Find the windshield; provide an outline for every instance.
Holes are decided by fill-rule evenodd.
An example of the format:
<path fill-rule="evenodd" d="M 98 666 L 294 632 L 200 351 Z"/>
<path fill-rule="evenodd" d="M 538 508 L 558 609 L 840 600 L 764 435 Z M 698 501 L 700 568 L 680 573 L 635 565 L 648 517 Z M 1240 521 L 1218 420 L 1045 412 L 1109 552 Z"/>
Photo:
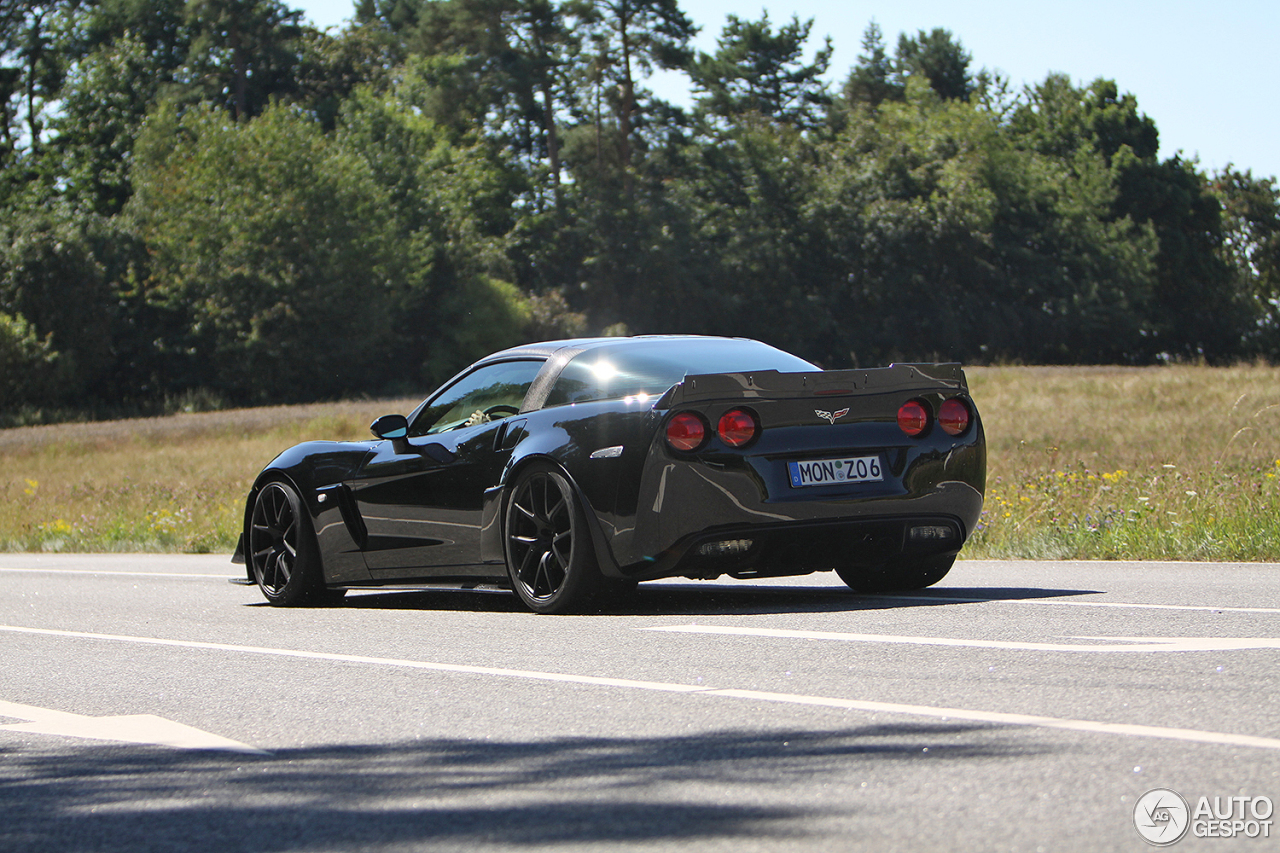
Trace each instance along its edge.
<path fill-rule="evenodd" d="M 644 399 L 660 395 L 689 375 L 748 372 L 774 369 L 783 372 L 805 372 L 819 370 L 816 366 L 800 358 L 755 341 L 730 339 L 672 340 L 656 339 L 652 341 L 630 341 L 624 346 L 605 346 L 591 349 L 577 356 L 566 365 L 547 398 L 544 407 L 634 396 Z"/>

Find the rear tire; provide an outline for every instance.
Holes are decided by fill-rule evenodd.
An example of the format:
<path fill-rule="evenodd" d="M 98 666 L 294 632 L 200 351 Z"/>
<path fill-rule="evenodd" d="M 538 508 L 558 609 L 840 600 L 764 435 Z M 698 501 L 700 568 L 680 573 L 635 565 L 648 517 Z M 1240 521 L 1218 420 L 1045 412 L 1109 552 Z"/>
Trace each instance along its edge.
<path fill-rule="evenodd" d="M 946 576 L 956 559 L 955 555 L 903 563 L 891 563 L 879 568 L 853 567 L 836 568 L 837 575 L 854 591 L 870 593 L 920 590 L 937 583 Z"/>
<path fill-rule="evenodd" d="M 508 573 L 514 590 L 525 606 L 537 613 L 562 614 L 581 611 L 597 596 L 603 585 L 587 524 L 586 515 L 574 489 L 566 477 L 552 467 L 539 465 L 521 473 L 510 493 L 505 516 L 505 550 Z"/>
<path fill-rule="evenodd" d="M 297 492 L 287 482 L 273 481 L 264 485 L 256 496 L 245 538 L 249 545 L 247 557 L 258 585 L 267 601 L 274 606 L 292 606 L 323 602 L 330 597 L 324 585 L 316 540 L 309 517 Z"/>

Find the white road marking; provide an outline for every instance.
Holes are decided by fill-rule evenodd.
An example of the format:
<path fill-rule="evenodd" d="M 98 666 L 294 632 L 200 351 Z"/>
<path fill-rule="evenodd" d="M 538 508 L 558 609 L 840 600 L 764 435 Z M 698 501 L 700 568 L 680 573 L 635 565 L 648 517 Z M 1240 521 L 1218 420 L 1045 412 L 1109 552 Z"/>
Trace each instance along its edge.
<path fill-rule="evenodd" d="M 213 579 L 226 579 L 239 576 L 232 573 L 218 574 L 173 573 L 133 571 L 44 568 L 0 568 L 0 573 L 44 573 L 86 575 L 109 575 L 141 577 L 186 578 Z"/>
<path fill-rule="evenodd" d="M 1182 652 L 1280 648 L 1280 638 L 1235 638 L 1079 637 L 1075 639 L 1104 641 L 1096 644 L 1028 642 L 832 632 L 722 626 L 691 625 L 655 626 L 638 630 L 681 633 L 855 642 L 1013 650 L 1084 652 Z"/>
<path fill-rule="evenodd" d="M 1248 735 L 1131 724 L 1124 724 L 1020 714 L 870 701 L 647 681 L 385 658 L 216 643 L 9 626 L 0 626 L 0 631 L 27 634 L 130 643 L 376 665 L 455 673 L 518 678 L 554 682 L 770 702 L 868 712 L 906 715 L 1007 725 L 1029 726 L 1081 732 L 1174 740 L 1184 742 L 1280 750 L 1280 739 Z"/>
<path fill-rule="evenodd" d="M 983 603 L 1016 604 L 1134 609 L 1147 609 L 1204 612 L 1261 613 L 1280 614 L 1280 608 L 1222 607 L 1202 605 L 1172 605 L 1117 602 L 1075 601 L 1058 598 L 1026 599 L 1011 599 L 998 597 L 986 598 L 938 596 L 914 596 L 885 594 L 873 597 L 883 599 L 935 603 Z"/>
<path fill-rule="evenodd" d="M 1111 723 L 998 712 L 991 712 L 798 695 L 756 691 L 724 689 L 711 691 L 716 695 L 745 699 L 847 709 L 877 713 L 905 714 L 952 720 L 956 719 L 1007 725 L 1031 726 L 1098 734 L 1107 734 L 1175 740 L 1187 742 L 1268 749 L 1280 749 L 1280 739 L 1156 726 Z"/>
<path fill-rule="evenodd" d="M 164 746 L 181 749 L 228 751 L 261 755 L 271 754 L 243 743 L 213 734 L 150 714 L 101 717 L 92 717 L 4 701 L 0 700 L 0 716 L 31 721 L 26 723 L 0 725 L 0 730 Z"/>
<path fill-rule="evenodd" d="M 1109 602 L 1064 600 L 1060 597 L 1035 599 L 1015 599 L 996 597 L 987 598 L 983 597 L 921 596 L 884 594 L 866 597 L 876 599 L 919 602 L 935 604 L 956 603 L 993 603 L 997 604 L 1087 607 L 1130 609 L 1145 609 L 1202 612 L 1280 614 L 1280 608 L 1234 607 L 1203 605 L 1172 605 L 1125 602 Z M 0 573 L 44 573 L 82 575 L 109 575 L 135 577 L 188 578 L 223 580 L 243 576 L 233 572 L 224 574 L 211 574 L 80 569 L 15 567 L 7 568 L 0 567 Z M 425 585 L 409 585 L 396 587 L 400 589 L 422 589 Z"/>
<path fill-rule="evenodd" d="M 8 626 L 0 626 L 0 631 L 40 635 L 127 642 L 151 645 L 267 655 L 308 659 L 381 665 L 458 673 L 530 678 L 550 681 L 677 692 L 699 692 L 706 689 L 702 687 L 623 679 L 537 672 L 501 668 L 463 665 L 330 653 L 326 653 L 231 644 L 175 640 L 134 636 Z"/>

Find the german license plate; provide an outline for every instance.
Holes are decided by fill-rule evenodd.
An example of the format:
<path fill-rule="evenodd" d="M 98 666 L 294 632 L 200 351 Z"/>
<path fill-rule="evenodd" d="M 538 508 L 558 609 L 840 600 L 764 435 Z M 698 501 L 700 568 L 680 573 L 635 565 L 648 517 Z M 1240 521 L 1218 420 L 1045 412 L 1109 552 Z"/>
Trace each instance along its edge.
<path fill-rule="evenodd" d="M 883 481 L 883 473 L 879 456 L 866 456 L 807 461 L 788 461 L 791 487 L 802 487 L 876 481 Z"/>

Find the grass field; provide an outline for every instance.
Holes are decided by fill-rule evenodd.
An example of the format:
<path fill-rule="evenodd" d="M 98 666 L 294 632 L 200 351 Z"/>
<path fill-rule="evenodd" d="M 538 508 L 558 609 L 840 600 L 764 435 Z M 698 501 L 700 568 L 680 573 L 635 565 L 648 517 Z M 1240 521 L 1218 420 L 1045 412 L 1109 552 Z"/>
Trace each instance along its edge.
<path fill-rule="evenodd" d="M 231 552 L 239 534 L 244 497 L 260 469 L 284 448 L 301 441 L 322 438 L 352 439 L 369 437 L 368 424 L 380 414 L 409 411 L 417 400 L 356 402 L 190 414 L 103 423 L 69 424 L 0 430 L 0 551 L 92 551 Z"/>
<path fill-rule="evenodd" d="M 964 556 L 991 557 L 1280 561 L 1280 369 L 1261 366 L 1222 368 L 1178 366 L 1152 368 L 1006 367 L 969 369 L 972 392 L 984 419 L 990 451 L 986 510 Z M 281 449 L 308 438 L 366 438 L 368 423 L 379 414 L 408 411 L 416 400 L 361 402 L 219 412 L 96 424 L 73 424 L 0 430 L 0 551 L 231 551 L 237 538 L 242 499 L 257 471 Z"/>
<path fill-rule="evenodd" d="M 982 523 L 966 551 L 966 556 L 1095 559 L 1280 560 L 1280 369 L 1257 366 L 1222 368 L 1179 366 L 1144 368 L 986 368 L 970 370 L 972 393 L 983 415 L 989 446 L 988 490 Z"/>

